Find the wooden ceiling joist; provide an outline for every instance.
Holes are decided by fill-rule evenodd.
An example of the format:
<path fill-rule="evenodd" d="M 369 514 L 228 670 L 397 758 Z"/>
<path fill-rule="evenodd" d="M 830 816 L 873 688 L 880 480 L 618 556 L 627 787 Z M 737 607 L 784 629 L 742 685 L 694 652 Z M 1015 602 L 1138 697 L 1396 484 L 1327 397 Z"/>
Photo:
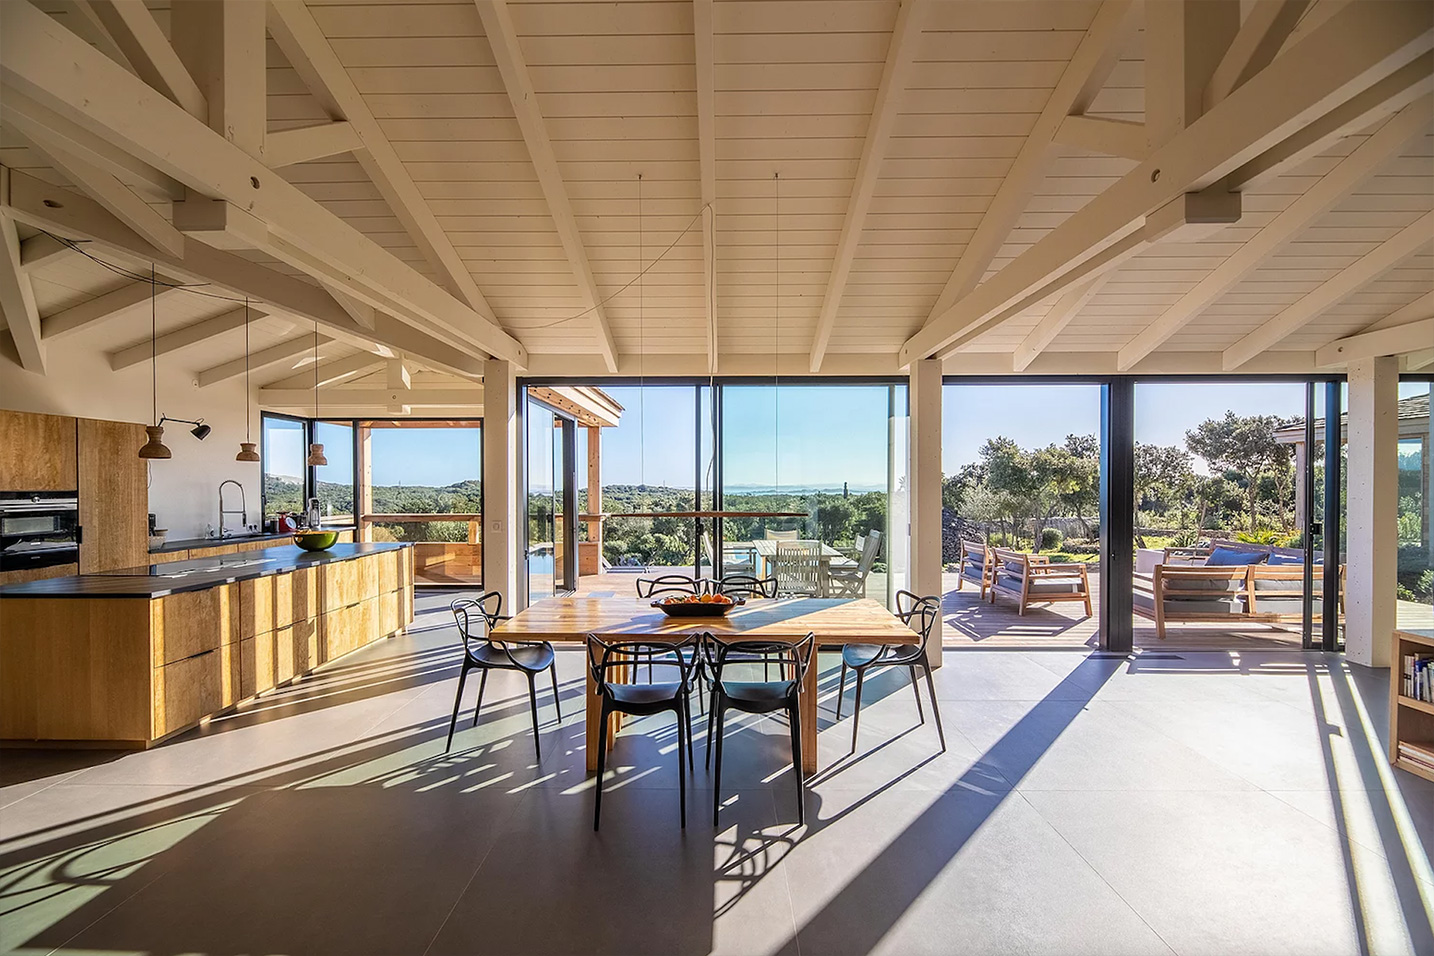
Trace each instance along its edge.
<path fill-rule="evenodd" d="M 357 387 L 319 388 L 318 399 L 321 409 L 368 407 L 385 408 L 394 404 L 404 404 L 414 407 L 482 406 L 483 388 L 476 386 L 438 388 L 434 387 L 399 390 Z M 259 403 L 265 406 L 293 408 L 312 408 L 315 398 L 312 386 L 308 389 L 260 388 Z"/>
<path fill-rule="evenodd" d="M 1375 16 L 1363 3 L 1344 7 L 1205 114 L 1174 136 L 1131 171 L 1084 206 L 905 342 L 898 356 L 902 366 L 940 351 L 948 342 L 977 327 L 1023 297 L 1142 226 L 1143 218 L 1188 192 L 1202 190 L 1297 131 L 1312 117 L 1322 116 L 1434 48 L 1434 28 L 1425 3 L 1393 0 L 1377 5 Z"/>
<path fill-rule="evenodd" d="M 152 293 L 156 303 L 181 294 L 166 278 L 165 284 L 152 286 L 148 281 L 136 281 L 41 318 L 42 337 L 48 341 L 61 338 L 122 316 L 149 304 Z"/>
<path fill-rule="evenodd" d="M 143 0 L 89 0 L 95 15 L 142 80 L 199 120 L 207 121 L 208 105 L 204 95 Z"/>
<path fill-rule="evenodd" d="M 201 194 L 233 203 L 265 224 L 271 236 L 324 261 L 336 271 L 338 284 L 357 298 L 385 308 L 397 304 L 396 318 L 411 324 L 432 323 L 466 344 L 456 347 L 476 360 L 488 355 L 506 358 L 521 368 L 527 365 L 527 350 L 511 336 L 233 144 L 224 139 L 29 4 L 0 3 L 0 81 L 102 135 Z M 264 250 L 278 256 L 284 251 L 277 242 Z"/>
<path fill-rule="evenodd" d="M 386 360 L 382 357 L 368 352 L 361 353 L 330 361 L 319 361 L 318 386 L 322 388 L 360 377 L 382 366 Z M 265 388 L 296 389 L 314 386 L 315 376 L 312 366 L 305 369 L 288 374 L 282 379 L 263 383 Z M 312 336 L 301 336 L 306 343 L 305 350 L 313 347 Z"/>
<path fill-rule="evenodd" d="M 618 368 L 618 353 L 611 329 L 549 136 L 506 0 L 476 0 L 477 10 L 557 231 L 583 300 L 592 317 L 600 353 L 611 372 Z"/>
<path fill-rule="evenodd" d="M 1315 361 L 1318 366 L 1324 368 L 1339 366 L 1355 360 L 1384 356 L 1395 356 L 1407 353 L 1423 352 L 1434 339 L 1434 317 L 1414 322 L 1373 331 L 1368 331 L 1334 341 L 1316 351 Z"/>
<path fill-rule="evenodd" d="M 716 245 L 715 216 L 716 193 L 715 72 L 713 23 L 713 0 L 693 0 L 694 50 L 698 128 L 699 170 L 701 185 L 704 280 L 704 304 L 709 375 L 716 372 L 718 365 L 718 347 L 716 293 Z"/>
<path fill-rule="evenodd" d="M 891 134 L 900 110 L 899 103 L 911 72 L 929 3 L 924 0 L 903 0 L 896 18 L 867 130 L 818 318 L 810 356 L 810 371 L 818 372 L 822 365 L 863 231 Z"/>
<path fill-rule="evenodd" d="M 1064 117 L 1053 138 L 1055 142 L 1094 153 L 1116 156 L 1142 161 L 1149 152 L 1145 123 L 1076 114 Z"/>
<path fill-rule="evenodd" d="M 1434 241 L 1434 212 L 1428 212 L 1351 265 L 1304 296 L 1226 349 L 1224 353 L 1224 369 L 1234 371 L 1262 352 L 1273 347 L 1323 313 Z"/>
<path fill-rule="evenodd" d="M 0 165 L 0 209 L 32 227 L 91 243 L 94 251 L 154 264 L 165 274 L 187 282 L 210 283 L 222 291 L 270 305 L 277 311 L 319 323 L 323 328 L 358 347 L 368 349 L 378 342 L 420 358 L 436 367 L 467 375 L 482 375 L 483 361 L 390 316 L 378 316 L 372 331 L 357 324 L 328 293 L 313 284 L 254 263 L 239 256 L 186 237 L 183 256 L 175 256 L 153 246 L 89 198 Z"/>
<path fill-rule="evenodd" d="M 1096 295 L 1109 279 L 1111 272 L 1107 271 L 1081 285 L 1072 287 L 1063 293 L 1046 314 L 1016 348 L 1013 357 L 1013 371 L 1024 372 L 1039 355 L 1079 313 L 1084 306 Z"/>
<path fill-rule="evenodd" d="M 149 360 L 152 354 L 165 355 L 189 347 L 230 331 L 243 328 L 246 317 L 246 309 L 242 307 L 228 310 L 220 314 L 158 336 L 153 342 L 145 341 L 108 353 L 111 369 L 118 371 Z M 268 313 L 250 307 L 247 311 L 248 318 L 252 321 L 262 318 Z"/>
<path fill-rule="evenodd" d="M 360 144 L 353 154 L 448 290 L 496 326 L 498 320 L 465 265 L 333 49 L 302 0 L 276 0 L 270 4 L 270 28 L 273 38 L 314 96 L 335 121 L 345 121 Z"/>
<path fill-rule="evenodd" d="M 1204 278 L 1120 349 L 1122 370 L 1131 367 L 1170 338 L 1278 250 L 1320 217 L 1429 126 L 1434 99 L 1426 98 L 1407 107 L 1366 140 Z"/>
<path fill-rule="evenodd" d="M 1373 331 L 1424 319 L 1434 317 L 1434 290 L 1417 298 L 1406 305 L 1367 326 L 1362 332 Z"/>
<path fill-rule="evenodd" d="M 1240 85 L 1273 61 L 1303 15 L 1311 0 L 1255 0 L 1242 21 L 1238 32 L 1229 45 L 1204 90 L 1203 97 L 1204 110 L 1209 110 Z"/>
<path fill-rule="evenodd" d="M 1051 155 L 1051 144 L 1064 119 L 1070 114 L 1083 112 L 1105 83 L 1118 60 L 1121 44 L 1133 30 L 1135 5 L 1129 0 L 1105 0 L 1073 55 L 964 250 L 944 288 L 923 325 L 928 326 L 948 312 L 955 302 L 965 297 L 980 282 L 1046 172 Z"/>
<path fill-rule="evenodd" d="M 202 388 L 244 375 L 247 369 L 251 374 L 273 365 L 290 360 L 307 352 L 315 346 L 312 334 L 304 334 L 269 347 L 253 352 L 246 359 L 242 357 L 201 370 L 196 377 L 198 387 Z M 320 334 L 319 339 L 320 347 L 333 341 L 331 337 Z"/>
<path fill-rule="evenodd" d="M 0 215 L 0 241 L 3 245 L 3 254 L 0 258 L 0 310 L 4 314 L 10 335 L 23 368 L 41 374 L 45 373 L 45 351 L 36 301 L 29 275 L 23 270 L 21 262 L 21 245 L 15 222 L 8 216 Z"/>
<path fill-rule="evenodd" d="M 273 169 L 357 151 L 363 147 L 363 142 L 352 123 L 347 121 L 335 121 L 311 126 L 267 133 L 265 149 L 265 160 Z"/>
<path fill-rule="evenodd" d="M 46 233 L 41 233 L 21 241 L 21 268 L 27 272 L 34 272 L 51 264 L 79 254 L 72 246 Z"/>

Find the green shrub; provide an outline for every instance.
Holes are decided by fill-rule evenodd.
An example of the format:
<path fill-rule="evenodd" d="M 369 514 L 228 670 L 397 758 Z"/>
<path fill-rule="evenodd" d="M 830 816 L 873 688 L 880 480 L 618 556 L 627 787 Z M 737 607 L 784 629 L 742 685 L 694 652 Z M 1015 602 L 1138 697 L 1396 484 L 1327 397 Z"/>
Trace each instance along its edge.
<path fill-rule="evenodd" d="M 1064 540 L 1064 535 L 1058 528 L 1048 527 L 1042 530 L 1041 539 L 1041 551 L 1053 551 L 1060 548 Z"/>

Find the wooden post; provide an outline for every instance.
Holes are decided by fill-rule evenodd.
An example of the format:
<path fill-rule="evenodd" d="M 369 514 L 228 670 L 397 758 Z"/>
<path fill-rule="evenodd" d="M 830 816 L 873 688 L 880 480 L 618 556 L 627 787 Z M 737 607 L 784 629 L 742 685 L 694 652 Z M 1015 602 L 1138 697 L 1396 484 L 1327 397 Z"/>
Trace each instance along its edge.
<path fill-rule="evenodd" d="M 587 429 L 587 486 L 588 490 L 587 513 L 599 516 L 602 512 L 601 469 L 601 427 L 589 425 Z M 603 537 L 603 522 L 600 517 L 587 522 L 588 542 L 595 543 L 598 556 L 597 566 L 600 572 Z"/>
<path fill-rule="evenodd" d="M 909 587 L 919 595 L 940 597 L 942 590 L 942 503 L 941 489 L 942 367 L 938 360 L 927 359 L 912 363 L 910 371 L 909 510 L 910 542 Z M 928 660 L 933 668 L 942 665 L 942 640 L 933 640 L 928 646 Z"/>
<path fill-rule="evenodd" d="M 1352 360 L 1348 366 L 1349 408 L 1348 412 L 1347 549 L 1346 647 L 1348 659 L 1369 667 L 1389 666 L 1390 637 L 1395 625 L 1397 602 L 1395 588 L 1397 541 L 1397 406 L 1398 360 L 1392 356 Z"/>
<path fill-rule="evenodd" d="M 358 485 L 355 506 L 356 541 L 367 542 L 372 540 L 372 529 L 366 518 L 373 510 L 372 487 L 371 428 L 368 424 L 360 424 L 357 443 L 358 459 L 356 466 Z"/>
<path fill-rule="evenodd" d="M 519 517 L 523 494 L 519 458 L 522 446 L 519 433 L 518 400 L 515 371 L 512 363 L 499 359 L 490 359 L 484 363 L 483 390 L 484 411 L 483 434 L 483 481 L 485 505 L 482 566 L 484 589 L 500 591 L 504 598 L 504 607 L 517 611 L 526 607 L 526 594 L 519 589 L 522 533 Z"/>

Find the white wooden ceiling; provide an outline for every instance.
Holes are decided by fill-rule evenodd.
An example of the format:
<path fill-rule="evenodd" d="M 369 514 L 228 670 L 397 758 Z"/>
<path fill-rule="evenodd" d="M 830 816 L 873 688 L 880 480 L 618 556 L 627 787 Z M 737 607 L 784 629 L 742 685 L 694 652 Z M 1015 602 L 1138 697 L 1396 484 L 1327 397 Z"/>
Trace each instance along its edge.
<path fill-rule="evenodd" d="M 715 0 L 712 16 L 715 123 L 716 334 L 720 358 L 810 352 L 900 6 L 893 0 Z M 697 80 L 692 2 L 529 2 L 510 5 L 519 46 L 619 354 L 702 355 L 707 347 Z M 905 87 L 894 96 L 896 115 L 830 335 L 829 354 L 880 357 L 880 368 L 922 327 L 1101 4 L 1096 0 L 939 0 L 926 12 Z M 473 0 L 307 0 L 313 16 L 499 321 L 536 356 L 594 355 L 599 340 L 580 287 Z M 1434 208 L 1434 135 L 1428 130 L 1160 345 L 1159 353 L 1220 352 Z M 1242 219 L 1197 242 L 1159 242 L 1122 264 L 1047 347 L 1047 353 L 1115 353 L 1364 141 L 1366 128 L 1299 166 L 1244 191 Z M 998 271 L 1136 165 L 1135 161 L 1053 145 L 1055 157 L 986 272 Z M 436 272 L 357 161 L 345 155 L 285 167 L 282 176 L 426 276 Z M 1429 243 L 1273 347 L 1303 353 L 1360 330 L 1434 289 L 1434 248 Z M 331 120 L 272 39 L 267 49 L 270 132 Z M 1144 34 L 1135 30 L 1087 114 L 1139 122 L 1144 118 Z M 124 282 L 90 263 L 71 257 L 35 272 L 41 315 Z M 1011 353 L 1052 306 L 1046 300 L 965 345 L 970 353 Z M 56 182 L 64 179 L 0 126 L 0 162 Z M 213 303 L 191 303 L 164 321 L 178 325 L 222 310 Z M 112 348 L 142 331 L 120 324 L 95 336 L 96 347 Z M 257 349 L 293 334 L 275 317 L 253 339 Z M 73 16 L 71 3 L 40 4 L 62 21 Z M 203 360 L 233 357 L 232 336 Z M 251 252 L 254 260 L 294 275 L 288 264 Z M 167 24 L 167 4 L 150 1 L 157 20 Z"/>

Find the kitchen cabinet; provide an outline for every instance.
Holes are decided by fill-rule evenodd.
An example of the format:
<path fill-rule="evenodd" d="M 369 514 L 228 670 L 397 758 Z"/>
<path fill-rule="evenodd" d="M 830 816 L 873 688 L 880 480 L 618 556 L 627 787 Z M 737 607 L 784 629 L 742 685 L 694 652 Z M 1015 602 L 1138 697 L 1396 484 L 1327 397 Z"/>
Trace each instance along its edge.
<path fill-rule="evenodd" d="M 0 409 L 0 490 L 15 491 L 73 491 L 77 489 L 76 466 L 76 420 L 71 417 L 20 412 Z"/>
<path fill-rule="evenodd" d="M 137 457 L 137 450 L 146 440 L 144 425 L 88 419 L 78 419 L 78 458 L 79 519 L 82 530 L 79 558 L 79 573 L 86 574 L 139 566 L 148 563 L 148 474 L 145 461 Z"/>

